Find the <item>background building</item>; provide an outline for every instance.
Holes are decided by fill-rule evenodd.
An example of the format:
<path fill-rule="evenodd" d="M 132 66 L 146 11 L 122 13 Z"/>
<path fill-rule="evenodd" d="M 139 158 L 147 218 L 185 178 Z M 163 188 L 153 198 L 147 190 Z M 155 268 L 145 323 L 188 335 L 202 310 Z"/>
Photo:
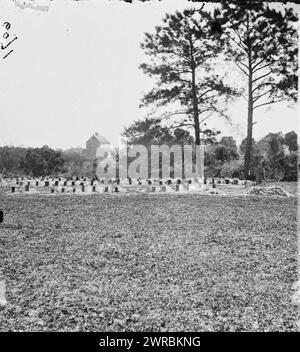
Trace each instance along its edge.
<path fill-rule="evenodd" d="M 88 159 L 95 159 L 97 150 L 98 149 L 100 145 L 108 145 L 111 143 L 104 137 L 102 135 L 101 137 L 97 131 L 95 134 L 88 139 L 86 143 L 85 156 Z"/>

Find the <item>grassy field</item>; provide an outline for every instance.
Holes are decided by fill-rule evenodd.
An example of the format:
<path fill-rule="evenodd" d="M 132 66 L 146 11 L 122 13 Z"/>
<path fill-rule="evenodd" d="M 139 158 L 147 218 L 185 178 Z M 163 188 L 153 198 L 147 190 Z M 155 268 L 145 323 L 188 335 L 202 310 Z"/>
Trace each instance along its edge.
<path fill-rule="evenodd" d="M 5 222 L 0 225 L 0 280 L 5 281 L 8 304 L 0 309 L 0 330 L 29 331 L 45 330 L 78 331 L 257 331 L 296 331 L 299 318 L 297 307 L 292 302 L 292 285 L 297 279 L 297 243 L 296 198 L 225 197 L 212 195 L 93 195 L 84 197 L 68 195 L 42 196 L 32 195 L 8 196 L 2 195 L 0 208 L 5 210 Z"/>

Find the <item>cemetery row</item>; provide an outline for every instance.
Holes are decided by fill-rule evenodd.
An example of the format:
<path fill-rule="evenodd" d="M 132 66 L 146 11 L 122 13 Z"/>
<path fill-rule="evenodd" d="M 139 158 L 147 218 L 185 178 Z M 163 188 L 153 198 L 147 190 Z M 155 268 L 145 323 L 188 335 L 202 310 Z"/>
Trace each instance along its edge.
<path fill-rule="evenodd" d="M 107 179 L 97 180 L 84 177 L 78 177 L 70 179 L 60 177 L 56 178 L 41 178 L 37 179 L 25 178 L 18 178 L 12 179 L 6 178 L 2 180 L 2 185 L 11 187 L 11 193 L 21 193 L 25 192 L 32 193 L 114 193 L 126 193 L 131 191 L 154 192 L 170 192 L 205 191 L 216 188 L 218 184 L 224 184 L 241 185 L 248 186 L 253 184 L 249 181 L 243 181 L 236 179 L 215 179 L 211 178 L 177 179 L 128 179 Z"/>

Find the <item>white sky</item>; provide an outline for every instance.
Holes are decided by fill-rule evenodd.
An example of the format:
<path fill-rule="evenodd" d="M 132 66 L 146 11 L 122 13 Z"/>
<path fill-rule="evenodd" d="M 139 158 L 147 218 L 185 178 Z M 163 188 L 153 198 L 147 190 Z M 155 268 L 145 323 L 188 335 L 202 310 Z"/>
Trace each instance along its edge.
<path fill-rule="evenodd" d="M 131 4 L 120 1 L 94 0 L 75 2 L 71 0 L 53 1 L 49 11 L 37 11 L 19 8 L 9 0 L 0 0 L 0 22 L 11 22 L 10 39 L 19 36 L 9 47 L 14 50 L 5 60 L 0 59 L 0 145 L 49 146 L 55 148 L 84 147 L 87 140 L 96 130 L 117 146 L 120 132 L 134 120 L 145 117 L 147 111 L 138 108 L 143 91 L 147 91 L 152 87 L 150 79 L 137 67 L 146 60 L 139 43 L 143 40 L 144 32 L 153 32 L 155 26 L 160 24 L 166 12 L 170 12 L 194 5 L 185 1 L 167 0 L 149 3 L 135 2 Z M 257 139 L 270 132 L 297 130 L 297 110 L 288 108 L 287 103 L 277 103 L 269 110 L 264 107 L 256 110 L 254 120 L 259 122 L 254 125 L 254 138 Z M 246 135 L 247 105 L 241 100 L 230 106 L 231 125 L 218 118 L 214 118 L 207 123 L 207 127 L 221 129 L 223 135 L 232 135 L 239 143 Z"/>

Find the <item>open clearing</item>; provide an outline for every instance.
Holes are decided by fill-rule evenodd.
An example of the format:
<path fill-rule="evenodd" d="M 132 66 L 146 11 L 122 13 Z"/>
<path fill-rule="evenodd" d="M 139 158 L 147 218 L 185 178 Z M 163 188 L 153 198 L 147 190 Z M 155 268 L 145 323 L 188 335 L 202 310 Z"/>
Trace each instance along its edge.
<path fill-rule="evenodd" d="M 62 195 L 48 196 L 26 195 L 11 197 L 2 194 L 1 207 L 5 212 L 5 222 L 0 225 L 0 279 L 6 283 L 6 297 L 8 304 L 0 309 L 0 331 L 29 331 L 183 331 L 296 331 L 299 318 L 298 307 L 292 303 L 292 285 L 297 279 L 297 198 L 271 198 L 248 196 L 225 197 L 213 195 L 174 195 L 170 194 L 154 195 L 92 195 L 83 197 Z"/>

